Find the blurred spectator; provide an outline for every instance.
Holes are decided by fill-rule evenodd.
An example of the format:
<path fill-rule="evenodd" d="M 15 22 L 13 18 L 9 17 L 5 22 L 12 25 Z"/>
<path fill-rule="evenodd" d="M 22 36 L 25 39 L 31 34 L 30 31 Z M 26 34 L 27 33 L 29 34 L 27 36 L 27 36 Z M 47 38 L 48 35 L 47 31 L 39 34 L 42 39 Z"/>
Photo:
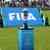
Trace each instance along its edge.
<path fill-rule="evenodd" d="M 49 25 L 48 21 L 48 17 L 46 17 L 45 20 L 45 26 L 48 26 Z"/>
<path fill-rule="evenodd" d="M 19 6 L 22 7 L 27 7 L 28 5 L 28 0 L 19 0 Z"/>
<path fill-rule="evenodd" d="M 19 1 L 19 7 L 24 7 L 24 2 L 23 1 Z"/>
<path fill-rule="evenodd" d="M 5 7 L 9 7 L 9 2 L 5 2 Z"/>
<path fill-rule="evenodd" d="M 15 2 L 11 2 L 9 6 L 10 7 L 16 7 L 16 6 Z"/>
<path fill-rule="evenodd" d="M 46 5 L 48 7 L 49 6 L 48 3 L 49 0 L 39 0 L 39 2 L 38 2 L 41 7 L 44 8 L 45 8 Z"/>
<path fill-rule="evenodd" d="M 50 7 L 50 0 L 45 0 L 45 6 Z"/>
<path fill-rule="evenodd" d="M 3 7 L 8 7 L 10 2 L 12 1 L 10 0 L 3 0 Z"/>
<path fill-rule="evenodd" d="M 24 4 L 24 7 L 28 7 L 28 0 L 18 0 L 24 3 L 21 4 Z"/>
<path fill-rule="evenodd" d="M 24 7 L 24 2 L 21 2 L 21 7 Z"/>
<path fill-rule="evenodd" d="M 19 7 L 19 2 L 17 2 L 19 1 L 15 2 L 16 7 Z"/>
<path fill-rule="evenodd" d="M 1 0 L 0 1 L 0 8 L 2 3 L 1 2 Z"/>
<path fill-rule="evenodd" d="M 0 7 L 3 7 L 4 5 L 3 1 L 1 0 L 0 1 Z"/>
<path fill-rule="evenodd" d="M 24 6 L 27 7 L 28 7 L 29 3 L 28 5 L 28 1 L 24 1 Z"/>
<path fill-rule="evenodd" d="M 1 14 L 0 15 L 0 27 L 3 27 L 3 22 Z"/>
<path fill-rule="evenodd" d="M 32 0 L 28 0 L 28 4 L 30 8 L 32 5 Z"/>
<path fill-rule="evenodd" d="M 36 1 L 34 1 L 36 0 L 32 1 L 32 7 L 36 7 Z"/>

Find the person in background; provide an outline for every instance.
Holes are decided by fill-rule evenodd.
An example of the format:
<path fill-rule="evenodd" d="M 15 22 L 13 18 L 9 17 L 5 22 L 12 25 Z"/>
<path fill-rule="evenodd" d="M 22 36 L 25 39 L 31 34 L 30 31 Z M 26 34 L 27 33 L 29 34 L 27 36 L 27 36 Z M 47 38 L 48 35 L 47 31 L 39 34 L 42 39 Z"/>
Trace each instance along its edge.
<path fill-rule="evenodd" d="M 3 28 L 3 20 L 1 14 L 0 15 L 0 27 Z"/>
<path fill-rule="evenodd" d="M 11 2 L 9 6 L 10 7 L 16 7 L 16 3 L 15 2 Z"/>
<path fill-rule="evenodd" d="M 43 25 L 45 25 L 45 14 L 44 16 L 42 9 L 41 11 L 41 7 L 39 13 L 40 11 L 40 13 Z"/>
<path fill-rule="evenodd" d="M 32 7 L 36 7 L 36 1 L 34 0 L 32 3 Z"/>
<path fill-rule="evenodd" d="M 45 20 L 45 26 L 49 26 L 48 21 L 48 17 L 46 17 Z"/>
<path fill-rule="evenodd" d="M 24 6 L 26 7 L 30 6 L 29 5 L 27 1 L 24 1 Z"/>
<path fill-rule="evenodd" d="M 24 7 L 24 2 L 23 1 L 19 1 L 19 7 Z"/>
<path fill-rule="evenodd" d="M 0 8 L 2 3 L 1 2 L 1 0 L 0 1 Z"/>

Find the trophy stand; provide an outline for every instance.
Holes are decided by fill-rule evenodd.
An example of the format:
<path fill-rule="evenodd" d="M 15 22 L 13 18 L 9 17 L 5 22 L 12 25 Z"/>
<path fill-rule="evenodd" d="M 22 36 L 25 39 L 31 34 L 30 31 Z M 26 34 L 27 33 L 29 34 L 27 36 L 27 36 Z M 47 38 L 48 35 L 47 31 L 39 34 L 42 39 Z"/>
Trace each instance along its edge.
<path fill-rule="evenodd" d="M 33 50 L 34 49 L 33 46 L 33 28 L 29 28 L 27 25 L 27 23 L 24 23 L 24 28 L 21 28 L 19 31 L 19 50 Z"/>

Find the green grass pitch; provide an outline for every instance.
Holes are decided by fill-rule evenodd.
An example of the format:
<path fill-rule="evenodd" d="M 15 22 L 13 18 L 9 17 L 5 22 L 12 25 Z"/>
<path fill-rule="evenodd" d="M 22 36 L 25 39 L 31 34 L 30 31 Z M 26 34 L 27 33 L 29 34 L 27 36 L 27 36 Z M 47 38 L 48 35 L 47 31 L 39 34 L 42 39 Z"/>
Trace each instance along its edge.
<path fill-rule="evenodd" d="M 0 27 L 0 50 L 18 50 L 18 32 L 17 28 L 3 28 L 1 29 Z M 34 42 L 34 46 L 35 50 L 50 50 L 50 27 L 41 26 L 43 27 L 39 27 L 35 28 L 34 33 L 35 31 L 34 35 L 35 37 Z M 44 15 L 47 16 L 48 16 L 49 20 L 49 24 L 50 22 L 50 11 L 48 10 L 49 11 L 44 11 Z"/>

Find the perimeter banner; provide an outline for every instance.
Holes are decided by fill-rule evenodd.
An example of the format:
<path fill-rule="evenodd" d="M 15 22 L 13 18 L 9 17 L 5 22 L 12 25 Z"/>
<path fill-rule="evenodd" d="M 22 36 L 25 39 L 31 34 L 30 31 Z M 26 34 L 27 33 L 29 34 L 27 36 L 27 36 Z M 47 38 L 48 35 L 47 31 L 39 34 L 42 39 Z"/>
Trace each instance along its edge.
<path fill-rule="evenodd" d="M 23 11 L 26 11 L 24 10 L 28 11 L 28 23 L 31 23 L 33 25 L 37 25 L 42 24 L 42 20 L 38 9 L 36 8 L 18 8 L 6 7 L 7 8 L 2 8 L 3 21 L 5 27 L 6 26 L 14 26 L 18 25 L 19 22 L 22 22 L 23 18 Z M 21 19 L 22 19 L 22 20 L 21 21 Z"/>

